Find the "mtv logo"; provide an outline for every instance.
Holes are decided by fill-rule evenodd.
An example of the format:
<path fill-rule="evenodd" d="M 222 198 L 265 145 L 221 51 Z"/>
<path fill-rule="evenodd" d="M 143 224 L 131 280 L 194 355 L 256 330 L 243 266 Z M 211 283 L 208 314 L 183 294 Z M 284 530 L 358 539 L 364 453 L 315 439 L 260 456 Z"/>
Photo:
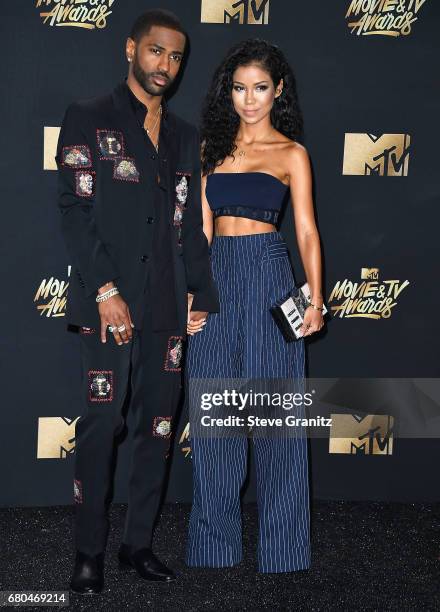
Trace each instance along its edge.
<path fill-rule="evenodd" d="M 75 431 L 76 423 L 79 417 L 74 418 L 64 417 L 40 417 L 38 421 L 38 436 L 37 459 L 48 459 L 50 458 L 63 459 L 74 453 L 75 443 Z"/>
<path fill-rule="evenodd" d="M 372 134 L 354 133 L 346 133 L 344 146 L 343 175 L 368 175 L 391 176 L 408 176 L 410 138 L 409 134 L 384 134 L 378 137 Z"/>
<path fill-rule="evenodd" d="M 379 269 L 377 268 L 361 268 L 361 279 L 364 280 L 378 280 L 379 276 Z"/>
<path fill-rule="evenodd" d="M 201 23 L 233 23 L 255 25 L 267 25 L 269 22 L 269 6 L 270 0 L 202 0 L 201 11 Z"/>
<path fill-rule="evenodd" d="M 46 127 L 45 125 L 44 130 L 44 170 L 57 170 L 57 167 L 55 159 L 57 147 L 58 140 L 60 131 L 60 127 Z"/>
<path fill-rule="evenodd" d="M 386 415 L 367 415 L 363 417 L 357 415 L 343 414 L 332 414 L 332 426 L 330 431 L 329 448 L 329 453 L 392 455 L 393 442 L 393 428 L 394 420 L 392 416 Z"/>

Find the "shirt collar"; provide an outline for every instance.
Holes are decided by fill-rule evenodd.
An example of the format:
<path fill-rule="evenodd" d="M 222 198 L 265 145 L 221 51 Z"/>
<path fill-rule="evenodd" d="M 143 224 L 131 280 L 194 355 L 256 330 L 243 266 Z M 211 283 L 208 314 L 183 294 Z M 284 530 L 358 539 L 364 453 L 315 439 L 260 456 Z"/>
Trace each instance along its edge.
<path fill-rule="evenodd" d="M 148 109 L 145 104 L 140 101 L 135 95 L 127 84 L 127 80 L 125 80 L 125 85 L 131 104 L 133 110 L 139 123 L 143 128 L 146 115 L 148 113 Z M 162 110 L 162 116 L 166 123 L 168 115 L 168 106 L 164 97 L 163 97 L 161 102 Z"/>

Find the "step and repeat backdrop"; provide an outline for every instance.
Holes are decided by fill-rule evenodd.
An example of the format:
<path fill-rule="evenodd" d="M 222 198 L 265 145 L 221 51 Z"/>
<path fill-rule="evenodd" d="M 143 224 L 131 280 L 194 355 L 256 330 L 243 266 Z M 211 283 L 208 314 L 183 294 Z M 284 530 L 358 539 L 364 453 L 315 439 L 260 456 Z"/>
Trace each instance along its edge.
<path fill-rule="evenodd" d="M 171 108 L 187 120 L 198 124 L 200 108 L 214 69 L 232 43 L 250 37 L 264 38 L 281 46 L 295 71 L 305 126 L 303 141 L 313 165 L 314 199 L 323 252 L 325 299 L 331 314 L 324 333 L 307 341 L 308 376 L 335 379 L 356 377 L 439 378 L 440 365 L 438 356 L 440 291 L 438 277 L 440 212 L 438 171 L 439 117 L 439 3 L 434 0 L 184 0 L 4 0 L 1 4 L 1 71 L 4 91 L 0 101 L 2 129 L 1 162 L 2 220 L 1 376 L 2 380 L 0 502 L 3 506 L 69 504 L 73 502 L 72 481 L 76 423 L 78 418 L 80 366 L 77 338 L 66 331 L 65 310 L 69 289 L 70 263 L 60 233 L 54 153 L 64 111 L 72 101 L 109 92 L 126 75 L 125 42 L 134 18 L 148 7 L 169 8 L 180 17 L 191 38 L 190 53 L 179 88 L 170 101 Z M 335 428 L 325 437 L 310 442 L 311 485 L 314 498 L 420 501 L 438 500 L 437 474 L 440 456 L 437 438 L 396 438 L 386 413 L 371 426 L 371 418 L 358 418 L 354 404 L 352 416 L 333 410 Z M 185 414 L 177 432 L 167 497 L 171 501 L 191 501 L 191 453 Z M 128 415 L 128 434 L 119 446 L 115 485 L 115 501 L 125 502 L 130 454 L 130 419 Z M 289 245 L 297 282 L 305 279 L 295 240 L 292 211 L 289 205 L 280 227 Z M 245 500 L 255 500 L 252 469 Z M 369 402 L 366 412 L 375 415 L 375 402 Z"/>

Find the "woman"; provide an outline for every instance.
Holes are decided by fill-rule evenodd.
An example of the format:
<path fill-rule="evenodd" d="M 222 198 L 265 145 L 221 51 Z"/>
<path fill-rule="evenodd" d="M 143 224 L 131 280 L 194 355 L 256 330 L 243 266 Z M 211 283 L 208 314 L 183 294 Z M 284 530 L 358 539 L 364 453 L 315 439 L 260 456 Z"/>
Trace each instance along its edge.
<path fill-rule="evenodd" d="M 264 41 L 251 39 L 234 46 L 215 73 L 204 107 L 202 126 L 202 190 L 204 231 L 211 246 L 211 262 L 220 297 L 220 312 L 199 323 L 188 321 L 187 381 L 217 378 L 302 379 L 304 375 L 304 339 L 287 343 L 268 311 L 276 300 L 285 296 L 295 285 L 285 242 L 275 226 L 283 203 L 290 190 L 298 245 L 311 293 L 311 304 L 306 310 L 302 334 L 308 337 L 322 328 L 321 259 L 319 238 L 314 218 L 310 166 L 306 149 L 297 142 L 302 123 L 293 74 L 280 49 Z M 304 434 L 298 437 L 254 436 L 259 520 L 258 564 L 260 572 L 285 572 L 309 568 L 310 564 L 307 440 Z M 190 519 L 187 564 L 191 566 L 225 567 L 239 563 L 242 558 L 240 492 L 246 473 L 247 441 L 245 437 L 199 436 L 191 430 L 194 482 L 194 498 Z"/>

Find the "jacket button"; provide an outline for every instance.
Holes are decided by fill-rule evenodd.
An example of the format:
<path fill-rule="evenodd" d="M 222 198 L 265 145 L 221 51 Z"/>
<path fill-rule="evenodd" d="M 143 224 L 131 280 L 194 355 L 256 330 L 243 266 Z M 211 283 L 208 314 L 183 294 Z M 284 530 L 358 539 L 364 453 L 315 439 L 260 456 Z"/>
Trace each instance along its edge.
<path fill-rule="evenodd" d="M 147 217 L 147 223 L 150 224 L 154 223 L 154 217 Z"/>
<path fill-rule="evenodd" d="M 147 262 L 149 258 L 148 257 L 147 255 L 142 255 L 140 258 L 141 262 L 143 263 Z"/>
<path fill-rule="evenodd" d="M 152 154 L 151 157 L 152 160 L 155 160 L 156 159 L 156 155 Z"/>

